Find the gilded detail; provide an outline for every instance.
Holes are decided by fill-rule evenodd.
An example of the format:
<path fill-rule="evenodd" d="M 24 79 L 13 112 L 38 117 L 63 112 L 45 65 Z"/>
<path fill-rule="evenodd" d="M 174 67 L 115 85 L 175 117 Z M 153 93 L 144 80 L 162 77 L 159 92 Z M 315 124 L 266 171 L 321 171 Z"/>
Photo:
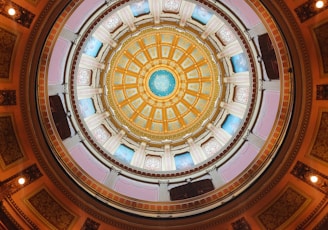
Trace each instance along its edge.
<path fill-rule="evenodd" d="M 205 120 L 215 113 L 214 103 L 220 94 L 221 80 L 219 76 L 219 66 L 214 62 L 213 55 L 208 46 L 202 44 L 190 34 L 169 27 L 165 27 L 160 30 L 154 29 L 146 29 L 124 41 L 116 53 L 110 56 L 111 68 L 107 75 L 106 83 L 108 88 L 112 89 L 105 100 L 116 112 L 114 117 L 136 135 L 146 137 L 156 141 L 168 139 L 179 139 L 188 133 L 192 133 L 199 129 Z M 171 74 L 172 87 L 167 95 L 162 96 L 153 92 L 154 90 L 153 74 L 160 71 Z M 164 79 L 156 78 L 156 85 L 165 84 Z"/>
<path fill-rule="evenodd" d="M 307 200 L 308 199 L 294 189 L 290 187 L 288 187 L 276 201 L 258 216 L 258 218 L 265 228 L 266 229 L 276 229 L 284 224 L 290 218 L 304 205 Z"/>
<path fill-rule="evenodd" d="M 72 214 L 53 198 L 45 188 L 44 188 L 32 196 L 28 199 L 29 204 L 33 207 L 33 211 L 37 212 L 44 220 L 45 222 L 50 224 L 56 228 L 57 229 L 69 229 L 72 225 L 76 217 Z"/>

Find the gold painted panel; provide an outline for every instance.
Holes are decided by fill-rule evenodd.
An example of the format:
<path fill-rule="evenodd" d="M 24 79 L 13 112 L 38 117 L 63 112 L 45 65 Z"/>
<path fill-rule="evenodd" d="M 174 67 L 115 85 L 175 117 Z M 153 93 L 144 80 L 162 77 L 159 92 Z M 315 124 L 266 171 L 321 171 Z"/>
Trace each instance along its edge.
<path fill-rule="evenodd" d="M 320 51 L 322 61 L 323 69 L 324 73 L 328 73 L 328 44 L 327 46 L 328 40 L 328 22 L 327 22 L 313 29 L 320 48 L 319 53 Z"/>
<path fill-rule="evenodd" d="M 77 218 L 75 214 L 70 211 L 61 203 L 56 199 L 54 197 L 46 188 L 41 188 L 40 190 L 29 197 L 26 201 L 33 212 L 47 225 L 52 227 L 52 229 L 72 229 L 73 225 Z"/>
<path fill-rule="evenodd" d="M 14 124 L 11 116 L 1 115 L 0 116 L 0 131 L 1 129 L 0 136 L 0 165 L 2 169 L 4 169 L 13 164 L 19 162 L 19 161 L 24 159 L 24 155 L 20 147 L 16 134 L 14 127 Z"/>
<path fill-rule="evenodd" d="M 328 163 L 328 141 L 327 137 L 328 129 L 328 112 L 322 112 L 321 117 L 320 123 L 317 135 L 312 149 L 310 153 L 310 155 L 326 163 Z"/>
<path fill-rule="evenodd" d="M 263 211 L 257 217 L 262 226 L 266 229 L 284 229 L 288 224 L 292 218 L 296 218 L 297 215 L 311 200 L 300 192 L 294 186 L 288 185 L 277 199 Z"/>
<path fill-rule="evenodd" d="M 10 77 L 11 60 L 13 55 L 15 45 L 17 38 L 17 36 L 9 31 L 3 28 L 0 28 L 0 80 L 3 79 L 9 79 Z"/>

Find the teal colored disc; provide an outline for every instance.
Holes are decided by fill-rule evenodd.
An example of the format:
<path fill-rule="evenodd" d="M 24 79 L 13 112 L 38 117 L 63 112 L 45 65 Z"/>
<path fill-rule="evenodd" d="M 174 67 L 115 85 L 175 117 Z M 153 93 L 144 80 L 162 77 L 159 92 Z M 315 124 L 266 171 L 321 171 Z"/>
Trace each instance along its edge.
<path fill-rule="evenodd" d="M 176 84 L 174 76 L 169 71 L 163 70 L 158 70 L 151 74 L 148 84 L 149 84 L 149 87 L 152 93 L 159 97 L 165 97 L 171 94 L 174 90 Z"/>

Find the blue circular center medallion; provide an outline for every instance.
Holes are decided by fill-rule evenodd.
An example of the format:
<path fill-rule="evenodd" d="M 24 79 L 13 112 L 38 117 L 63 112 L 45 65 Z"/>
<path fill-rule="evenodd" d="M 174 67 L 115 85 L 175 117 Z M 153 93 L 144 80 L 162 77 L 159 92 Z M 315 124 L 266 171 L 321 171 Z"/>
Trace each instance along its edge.
<path fill-rule="evenodd" d="M 173 91 L 175 87 L 175 83 L 176 84 L 174 76 L 169 71 L 163 70 L 157 70 L 150 76 L 149 83 L 148 82 L 150 90 L 157 96 L 162 97 L 164 97 L 170 95 Z"/>

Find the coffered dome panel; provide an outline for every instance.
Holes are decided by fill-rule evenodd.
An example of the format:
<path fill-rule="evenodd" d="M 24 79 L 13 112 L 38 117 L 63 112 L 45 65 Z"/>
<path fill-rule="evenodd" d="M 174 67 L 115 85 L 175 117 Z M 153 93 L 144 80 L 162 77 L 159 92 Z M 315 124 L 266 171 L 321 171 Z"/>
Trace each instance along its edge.
<path fill-rule="evenodd" d="M 106 98 L 107 106 L 117 112 L 115 116 L 119 123 L 126 125 L 136 136 L 142 136 L 157 141 L 168 139 L 179 139 L 183 136 L 198 129 L 204 121 L 215 112 L 214 103 L 220 99 L 220 85 L 222 85 L 222 78 L 219 74 L 218 67 L 214 61 L 212 52 L 205 46 L 188 33 L 182 32 L 170 27 L 163 27 L 147 29 L 132 35 L 127 41 L 123 41 L 113 55 L 109 54 L 109 71 L 106 76 L 106 87 L 110 89 Z"/>

